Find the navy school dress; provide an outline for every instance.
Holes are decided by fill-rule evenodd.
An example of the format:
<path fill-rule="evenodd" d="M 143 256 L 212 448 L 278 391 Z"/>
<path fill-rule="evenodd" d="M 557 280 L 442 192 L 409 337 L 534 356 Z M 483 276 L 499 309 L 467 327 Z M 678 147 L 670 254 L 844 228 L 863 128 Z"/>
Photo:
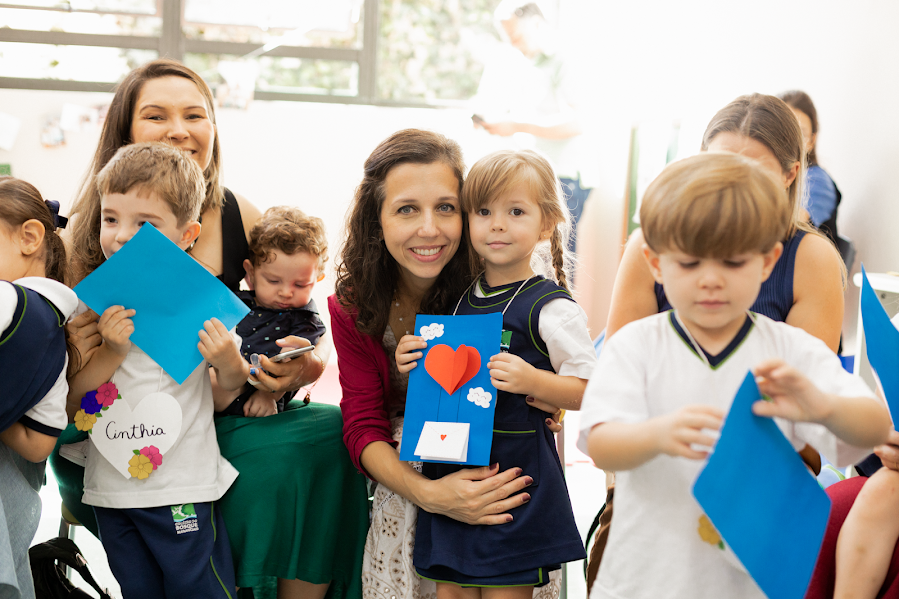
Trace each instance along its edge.
<path fill-rule="evenodd" d="M 796 255 L 799 245 L 807 232 L 798 230 L 790 239 L 783 241 L 783 251 L 768 279 L 762 284 L 758 297 L 750 309 L 753 312 L 765 315 L 775 321 L 784 322 L 793 305 L 793 286 Z M 655 291 L 657 299 L 659 312 L 669 311 L 672 307 L 668 301 L 662 285 L 655 283 Z"/>
<path fill-rule="evenodd" d="M 17 306 L 10 325 L 0 336 L 0 431 L 5 430 L 18 421 L 25 419 L 32 429 L 57 437 L 60 431 L 51 431 L 25 416 L 52 388 L 65 364 L 66 346 L 64 327 L 65 320 L 56 307 L 37 292 L 19 285 L 13 284 L 17 297 Z"/>
<path fill-rule="evenodd" d="M 237 324 L 236 332 L 241 338 L 241 355 L 248 361 L 252 353 L 273 357 L 280 353 L 282 348 L 276 344 L 277 340 L 290 335 L 306 338 L 314 345 L 327 330 L 321 319 L 316 305 L 312 299 L 306 306 L 287 310 L 267 308 L 258 305 L 255 300 L 255 291 L 240 291 L 236 294 L 252 311 Z M 217 415 L 235 415 L 242 416 L 245 403 L 256 390 L 252 385 L 246 383 L 242 394 Z M 285 406 L 297 393 L 293 391 L 285 394 L 277 403 L 279 413 L 283 411 Z"/>
<path fill-rule="evenodd" d="M 575 522 L 566 485 L 553 434 L 544 423 L 548 414 L 526 404 L 524 395 L 498 391 L 490 463 L 499 463 L 502 471 L 520 466 L 523 476 L 532 476 L 534 483 L 525 490 L 531 495 L 531 501 L 509 511 L 513 518 L 511 523 L 492 526 L 466 524 L 442 515 L 419 511 L 413 561 L 420 576 L 438 581 L 477 586 L 544 585 L 548 580 L 548 572 L 559 568 L 562 563 L 586 558 L 585 553 Z M 540 309 L 550 301 L 560 299 L 574 301 L 564 289 L 541 277 L 533 277 L 520 291 L 504 314 L 503 330 L 511 333 L 509 351 L 537 368 L 553 371 L 547 350 L 538 333 Z M 518 282 L 494 288 L 481 284 L 486 298 L 477 298 L 472 288 L 463 299 L 456 314 L 480 314 L 502 312 L 522 283 Z M 424 463 L 422 472 L 430 479 L 436 479 L 466 467 L 448 464 Z"/>

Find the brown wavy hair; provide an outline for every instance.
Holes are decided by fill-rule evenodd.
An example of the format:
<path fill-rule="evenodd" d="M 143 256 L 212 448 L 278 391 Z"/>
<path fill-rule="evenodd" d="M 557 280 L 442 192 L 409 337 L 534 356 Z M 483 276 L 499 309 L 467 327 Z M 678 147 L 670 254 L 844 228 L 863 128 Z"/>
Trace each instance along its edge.
<path fill-rule="evenodd" d="M 71 241 L 71 264 L 75 284 L 105 261 L 99 242 L 100 212 L 100 197 L 94 181 L 95 177 L 121 147 L 132 143 L 131 131 L 135 108 L 144 84 L 153 79 L 175 76 L 187 79 L 195 83 L 206 101 L 209 117 L 215 126 L 214 100 L 211 90 L 198 74 L 178 62 L 167 59 L 158 59 L 145 64 L 131 71 L 118 86 L 103 125 L 99 142 L 90 166 L 83 180 L 72 210 Z M 217 133 L 213 138 L 212 159 L 203 174 L 206 182 L 206 193 L 201 213 L 213 207 L 221 206 L 224 199 L 224 190 L 221 183 L 221 150 Z"/>
<path fill-rule="evenodd" d="M 255 267 L 272 259 L 274 250 L 279 250 L 288 256 L 302 251 L 318 258 L 318 272 L 324 271 L 324 265 L 328 259 L 328 246 L 324 222 L 320 218 L 307 215 L 298 208 L 287 206 L 277 206 L 268 209 L 252 229 L 249 236 L 249 259 Z"/>
<path fill-rule="evenodd" d="M 68 271 L 65 245 L 57 233 L 54 217 L 37 188 L 25 181 L 9 176 L 1 176 L 0 181 L 0 221 L 13 230 L 20 227 L 27 221 L 36 220 L 41 223 L 45 231 L 42 250 L 44 261 L 45 276 L 67 285 Z M 80 354 L 70 341 L 67 329 L 65 335 L 69 364 L 68 373 L 72 374 L 80 370 Z"/>
<path fill-rule="evenodd" d="M 336 265 L 337 276 L 336 295 L 342 306 L 357 312 L 356 327 L 361 333 L 374 336 L 382 336 L 388 323 L 391 302 L 396 291 L 399 279 L 399 267 L 385 246 L 380 220 L 380 211 L 385 198 L 384 182 L 391 169 L 401 164 L 424 164 L 443 163 L 451 168 L 458 181 L 460 194 L 464 178 L 464 165 L 461 149 L 457 143 L 437 133 L 407 128 L 395 133 L 380 143 L 365 162 L 363 180 L 357 188 L 346 222 L 346 239 Z M 472 281 L 474 274 L 469 266 L 470 246 L 467 220 L 462 213 L 462 238 L 457 251 L 444 268 L 418 308 L 419 313 L 446 314 Z"/>

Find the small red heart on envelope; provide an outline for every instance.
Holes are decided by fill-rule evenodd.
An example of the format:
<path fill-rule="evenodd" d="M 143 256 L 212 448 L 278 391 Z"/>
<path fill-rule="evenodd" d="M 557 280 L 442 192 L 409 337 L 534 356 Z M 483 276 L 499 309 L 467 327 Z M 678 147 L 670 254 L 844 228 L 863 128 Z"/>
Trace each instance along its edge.
<path fill-rule="evenodd" d="M 445 439 L 447 435 L 445 434 L 441 434 L 440 436 L 441 440 L 445 440 Z"/>
<path fill-rule="evenodd" d="M 481 361 L 479 353 L 475 348 L 461 345 L 455 350 L 444 343 L 431 348 L 425 359 L 425 369 L 432 378 L 451 396 L 476 375 L 480 367 Z"/>

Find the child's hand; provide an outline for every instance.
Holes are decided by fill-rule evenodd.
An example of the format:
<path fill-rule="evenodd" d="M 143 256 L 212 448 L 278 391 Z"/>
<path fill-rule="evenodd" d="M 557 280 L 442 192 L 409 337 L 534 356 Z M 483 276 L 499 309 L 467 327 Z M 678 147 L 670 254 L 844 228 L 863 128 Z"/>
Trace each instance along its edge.
<path fill-rule="evenodd" d="M 416 360 L 421 358 L 423 354 L 420 350 L 426 348 L 427 344 L 422 337 L 411 335 L 404 335 L 399 342 L 395 354 L 397 368 L 400 373 L 405 373 L 410 371 L 415 368 L 417 364 Z"/>
<path fill-rule="evenodd" d="M 759 416 L 784 418 L 789 420 L 821 423 L 830 416 L 831 406 L 829 396 L 821 391 L 803 374 L 779 359 L 771 359 L 761 363 L 753 371 L 760 391 L 771 399 L 771 401 L 760 400 L 753 404 L 753 413 Z"/>
<path fill-rule="evenodd" d="M 243 369 L 244 364 L 234 339 L 222 323 L 218 319 L 214 318 L 204 322 L 204 329 L 199 332 L 199 338 L 198 349 L 206 361 L 218 370 L 234 371 Z"/>
<path fill-rule="evenodd" d="M 518 356 L 510 353 L 501 353 L 492 357 L 487 364 L 491 378 L 491 383 L 499 390 L 519 394 L 527 394 L 534 389 L 533 377 L 538 370 Z"/>
<path fill-rule="evenodd" d="M 263 417 L 277 414 L 277 402 L 278 396 L 266 391 L 256 390 L 246 402 L 243 409 L 245 417 Z"/>
<path fill-rule="evenodd" d="M 703 428 L 715 431 L 720 430 L 725 412 L 712 406 L 702 405 L 691 405 L 682 408 L 676 412 L 656 418 L 658 429 L 656 437 L 660 453 L 692 459 L 705 459 L 709 452 L 694 450 L 692 444 L 711 447 L 716 443 L 716 438 L 703 432 Z"/>
<path fill-rule="evenodd" d="M 118 355 L 123 356 L 129 352 L 131 345 L 130 336 L 134 331 L 134 326 L 131 318 L 136 314 L 136 310 L 132 309 L 127 310 L 122 306 L 110 306 L 102 315 L 97 324 L 98 331 L 108 349 Z"/>

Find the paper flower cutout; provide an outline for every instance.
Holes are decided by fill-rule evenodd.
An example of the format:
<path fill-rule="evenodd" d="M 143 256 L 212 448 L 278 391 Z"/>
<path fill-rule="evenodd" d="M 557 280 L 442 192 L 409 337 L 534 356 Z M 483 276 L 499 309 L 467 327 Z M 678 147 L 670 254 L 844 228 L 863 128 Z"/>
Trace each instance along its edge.
<path fill-rule="evenodd" d="M 709 518 L 704 513 L 699 519 L 699 523 L 698 532 L 700 537 L 703 541 L 712 545 L 717 545 L 719 549 L 726 549 L 718 531 L 714 527 Z"/>
<path fill-rule="evenodd" d="M 468 400 L 483 408 L 489 408 L 492 397 L 492 394 L 480 387 L 476 387 L 469 390 L 467 397 Z"/>
<path fill-rule="evenodd" d="M 146 447 L 142 448 L 139 453 L 145 456 L 149 459 L 153 466 L 153 470 L 156 470 L 158 466 L 162 464 L 163 456 L 159 451 L 157 447 L 151 445 Z"/>
<path fill-rule="evenodd" d="M 79 410 L 75 415 L 74 420 L 77 430 L 90 432 L 97 420 L 96 415 L 84 412 L 86 410 Z"/>
<path fill-rule="evenodd" d="M 96 400 L 101 406 L 106 408 L 110 407 L 119 396 L 118 390 L 114 383 L 108 381 L 99 387 L 96 392 Z"/>
<path fill-rule="evenodd" d="M 142 454 L 138 453 L 129 460 L 129 466 L 128 470 L 132 477 L 142 480 L 148 478 L 155 468 L 154 464 L 150 460 L 150 458 Z"/>
<path fill-rule="evenodd" d="M 95 414 L 103 408 L 97 400 L 97 392 L 93 391 L 89 391 L 81 400 L 80 405 L 83 411 L 87 414 Z"/>
<path fill-rule="evenodd" d="M 432 323 L 432 324 L 424 326 L 420 328 L 420 335 L 426 342 L 443 336 L 444 332 L 444 324 Z"/>

